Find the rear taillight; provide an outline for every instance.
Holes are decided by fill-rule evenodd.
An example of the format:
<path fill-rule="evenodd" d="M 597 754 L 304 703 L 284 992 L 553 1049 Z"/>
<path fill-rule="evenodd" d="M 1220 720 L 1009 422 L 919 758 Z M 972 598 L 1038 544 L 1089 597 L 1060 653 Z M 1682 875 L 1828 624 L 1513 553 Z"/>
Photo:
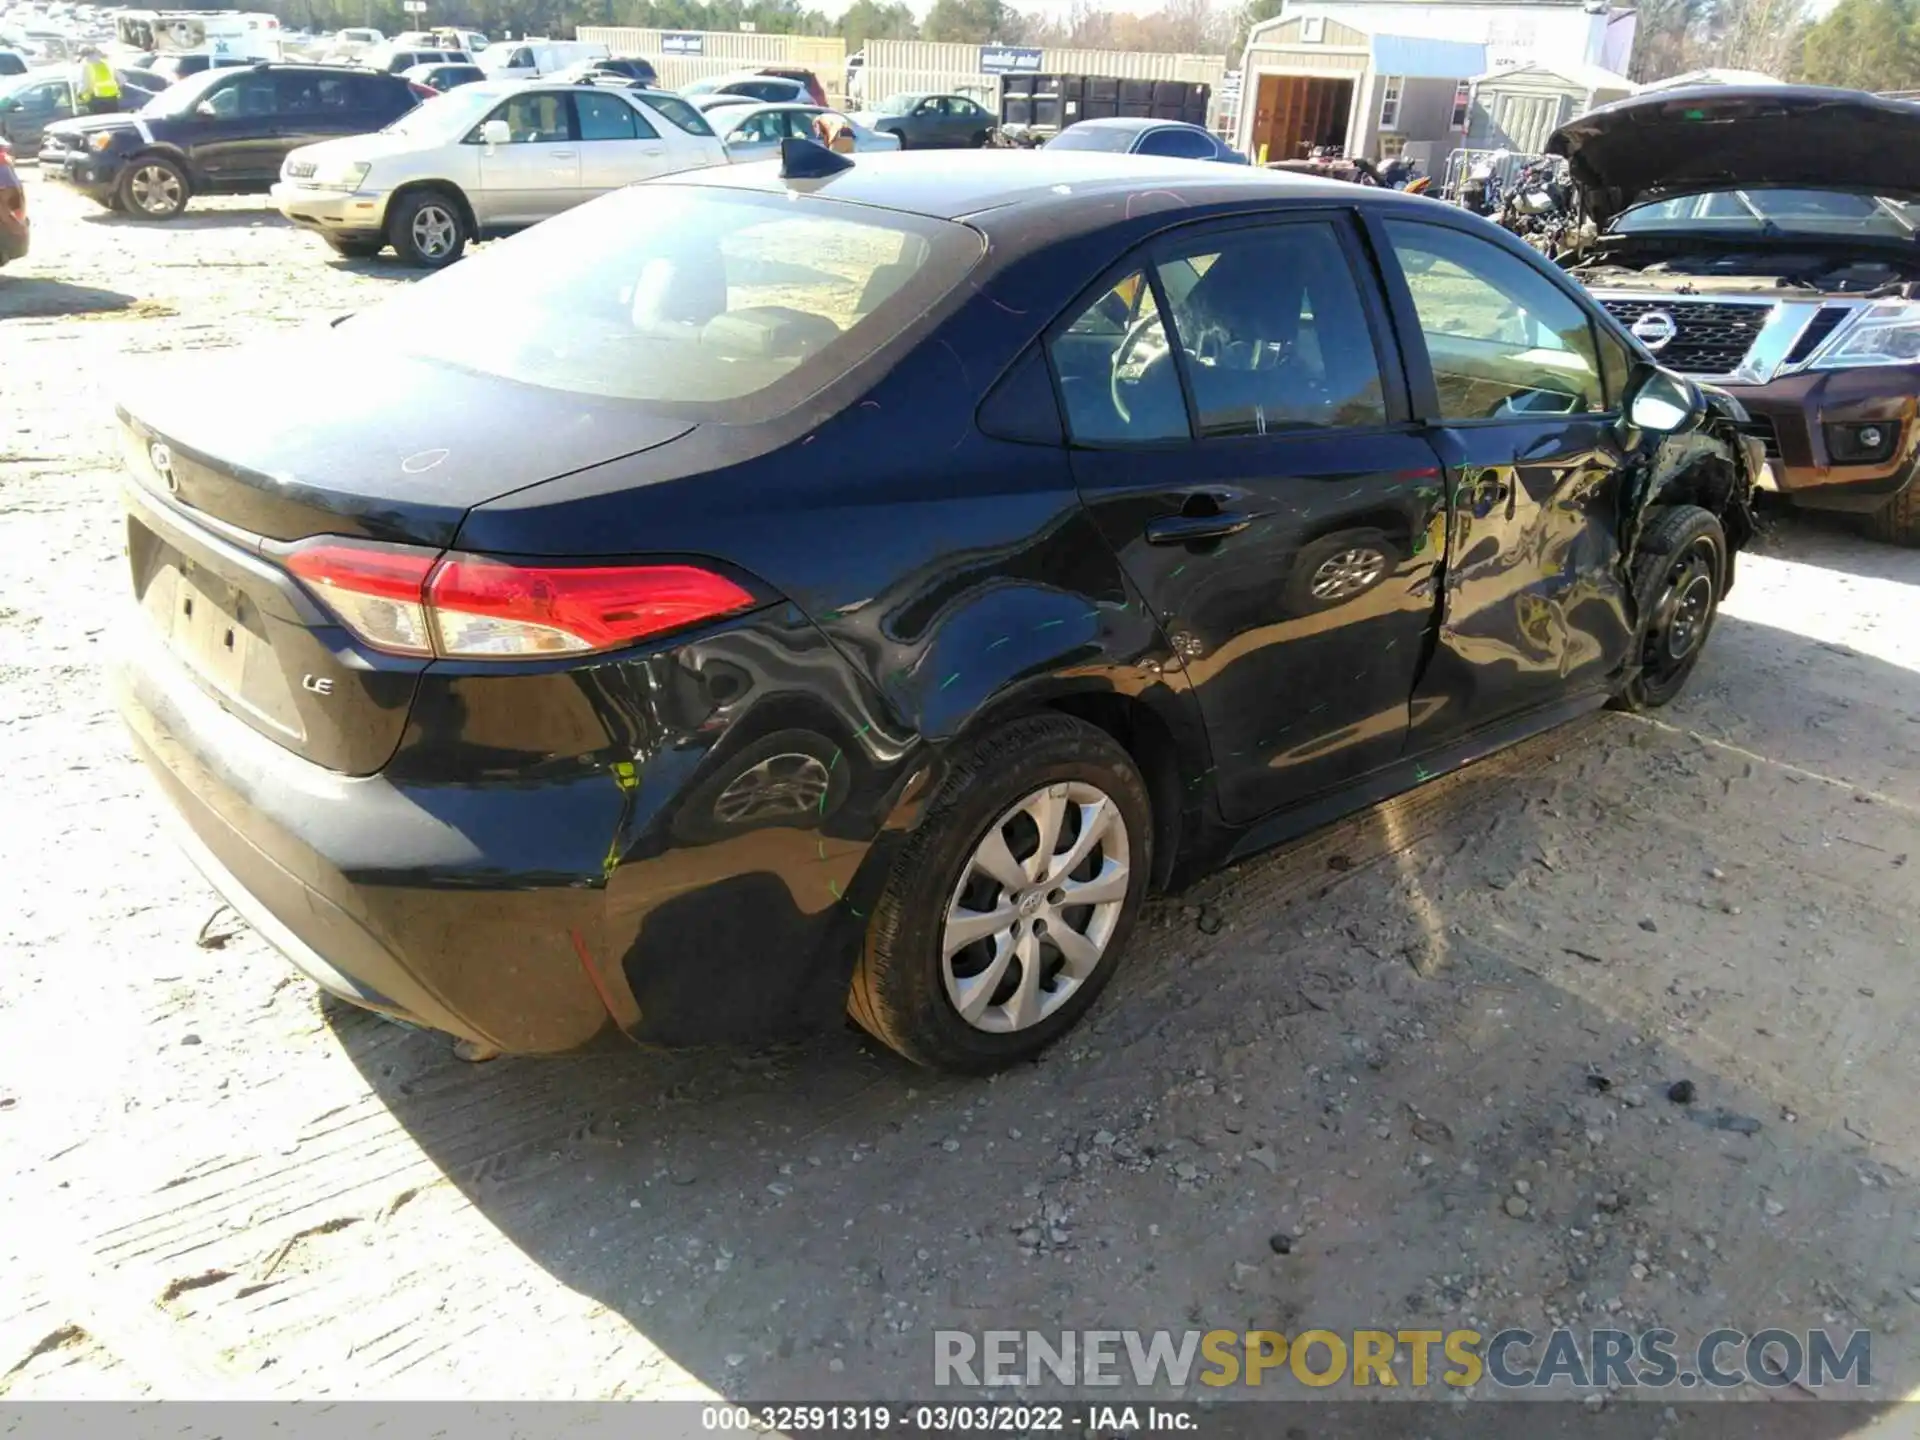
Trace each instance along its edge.
<path fill-rule="evenodd" d="M 440 91 L 421 83 L 408 81 L 408 88 L 415 98 L 422 101 L 435 98 L 439 95 Z"/>
<path fill-rule="evenodd" d="M 325 538 L 302 544 L 288 556 L 287 566 L 362 642 L 390 653 L 484 659 L 511 659 L 584 654 L 610 650 L 749 609 L 758 603 L 752 593 L 731 579 L 697 566 L 681 564 L 618 566 L 521 565 L 481 556 Z"/>

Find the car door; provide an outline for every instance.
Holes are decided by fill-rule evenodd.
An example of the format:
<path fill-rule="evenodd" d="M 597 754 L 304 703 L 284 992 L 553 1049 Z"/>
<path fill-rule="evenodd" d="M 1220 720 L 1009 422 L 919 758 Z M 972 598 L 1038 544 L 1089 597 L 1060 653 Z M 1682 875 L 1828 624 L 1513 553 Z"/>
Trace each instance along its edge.
<path fill-rule="evenodd" d="M 572 95 L 580 146 L 580 198 L 584 199 L 674 169 L 668 145 L 653 125 L 615 91 Z"/>
<path fill-rule="evenodd" d="M 295 147 L 358 133 L 365 129 L 365 118 L 358 103 L 360 77 L 348 72 L 328 73 L 317 69 L 271 71 L 280 122 L 279 132 L 280 150 L 274 167 Z"/>
<path fill-rule="evenodd" d="M 1048 341 L 1074 446 L 1073 466 L 1082 497 L 1181 656 L 1206 721 L 1223 815 L 1238 824 L 1310 798 L 1397 759 L 1408 731 L 1410 698 L 1436 621 L 1434 585 L 1445 551 L 1444 497 L 1434 452 L 1412 418 L 1380 295 L 1347 211 L 1332 209 L 1257 222 L 1183 229 L 1127 261 Z"/>
<path fill-rule="evenodd" d="M 786 134 L 785 123 L 779 111 L 761 110 L 748 115 L 736 122 L 726 134 L 725 145 L 730 158 L 736 162 L 747 162 L 771 157 L 777 154 L 779 142 Z M 727 110 L 718 111 L 724 126 Z"/>
<path fill-rule="evenodd" d="M 964 97 L 948 96 L 942 102 L 945 143 L 955 147 L 972 147 L 974 136 L 990 128 L 984 112 L 972 102 Z"/>
<path fill-rule="evenodd" d="M 177 138 L 188 151 L 192 165 L 204 182 L 216 188 L 243 187 L 275 179 L 286 150 L 293 148 L 282 144 L 275 77 L 272 71 L 248 69 L 226 77 L 204 93 L 192 116 L 184 118 Z"/>
<path fill-rule="evenodd" d="M 1619 568 L 1618 517 L 1630 458 L 1619 439 L 1616 378 L 1626 373 L 1625 351 L 1594 324 L 1591 309 L 1543 267 L 1487 238 L 1450 225 L 1395 219 L 1378 222 L 1378 252 L 1388 258 L 1388 284 L 1404 335 L 1419 337 L 1407 359 L 1414 403 L 1446 468 L 1451 534 L 1442 619 L 1434 659 L 1420 685 L 1413 745 L 1420 749 L 1491 722 L 1576 697 L 1605 684 L 1626 656 L 1632 630 L 1629 598 Z M 1620 352 L 1604 358 L 1601 344 Z"/>
<path fill-rule="evenodd" d="M 486 119 L 506 122 L 508 142 L 492 146 L 481 140 L 480 193 L 471 197 L 480 226 L 524 226 L 543 220 L 578 201 L 581 178 L 580 148 L 573 129 L 573 112 L 566 92 L 529 90 L 512 95 L 493 110 Z"/>
<path fill-rule="evenodd" d="M 13 107 L 0 116 L 0 137 L 7 138 L 19 151 L 29 154 L 38 150 L 45 127 L 57 121 L 74 117 L 76 110 L 71 83 L 64 79 L 54 79 L 19 89 L 13 94 Z"/>

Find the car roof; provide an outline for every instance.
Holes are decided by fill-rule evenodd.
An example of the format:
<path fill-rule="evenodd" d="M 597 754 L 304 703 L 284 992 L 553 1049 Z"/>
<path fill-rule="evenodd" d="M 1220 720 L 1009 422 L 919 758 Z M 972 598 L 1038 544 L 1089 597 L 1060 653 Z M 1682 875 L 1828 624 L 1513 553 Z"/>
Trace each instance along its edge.
<path fill-rule="evenodd" d="M 1069 128 L 1136 133 L 1157 128 L 1181 128 L 1212 134 L 1205 127 L 1178 120 L 1134 117 L 1106 117 L 1081 120 Z"/>
<path fill-rule="evenodd" d="M 683 172 L 662 183 L 681 183 L 781 193 L 795 187 L 836 200 L 951 220 L 1019 207 L 1045 206 L 1063 215 L 1074 209 L 1111 216 L 1119 199 L 1124 207 L 1152 192 L 1197 205 L 1267 197 L 1352 203 L 1376 194 L 1343 182 L 1213 162 L 1093 151 L 1054 151 L 1044 148 L 1036 151 L 987 149 L 955 152 L 931 167 L 921 155 L 887 152 L 861 155 L 845 169 L 822 180 L 788 181 L 780 175 L 777 162 L 713 167 Z"/>

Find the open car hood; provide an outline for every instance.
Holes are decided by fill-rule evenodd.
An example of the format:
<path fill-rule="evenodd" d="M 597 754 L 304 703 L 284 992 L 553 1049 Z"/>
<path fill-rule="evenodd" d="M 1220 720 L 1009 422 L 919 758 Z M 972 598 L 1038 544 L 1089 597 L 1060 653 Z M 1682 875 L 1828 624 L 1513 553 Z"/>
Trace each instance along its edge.
<path fill-rule="evenodd" d="M 1549 153 L 1566 156 L 1586 211 L 1603 230 L 1627 207 L 1650 200 L 1736 187 L 1778 186 L 1851 191 L 1899 199 L 1920 197 L 1920 104 L 1884 99 L 1863 92 L 1800 86 L 1773 85 L 1748 87 L 1710 86 L 1648 93 L 1601 107 L 1563 126 L 1548 142 Z"/>

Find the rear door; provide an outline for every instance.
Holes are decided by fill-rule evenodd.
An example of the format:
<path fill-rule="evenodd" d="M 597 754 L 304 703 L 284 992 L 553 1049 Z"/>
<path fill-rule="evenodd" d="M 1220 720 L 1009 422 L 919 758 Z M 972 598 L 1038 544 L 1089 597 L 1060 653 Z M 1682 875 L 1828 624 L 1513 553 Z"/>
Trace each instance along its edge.
<path fill-rule="evenodd" d="M 673 169 L 667 143 L 656 128 L 616 91 L 573 94 L 580 153 L 580 198 L 587 198 Z"/>
<path fill-rule="evenodd" d="M 192 163 L 202 177 L 217 187 L 246 186 L 275 179 L 290 144 L 284 141 L 274 71 L 248 69 L 225 78 L 204 94 L 195 115 L 182 118 L 180 140 L 188 148 Z"/>
<path fill-rule="evenodd" d="M 280 118 L 281 156 L 302 145 L 364 132 L 368 118 L 361 104 L 360 77 L 345 71 L 331 73 L 317 70 L 279 70 L 271 72 Z"/>
<path fill-rule="evenodd" d="M 581 183 L 580 146 L 573 129 L 573 111 L 566 92 L 531 90 L 512 95 L 486 117 L 506 122 L 510 139 L 505 145 L 482 145 L 479 169 L 481 177 L 480 194 L 472 197 L 481 225 L 532 225 L 578 202 Z"/>
<path fill-rule="evenodd" d="M 1409 700 L 1435 623 L 1434 585 L 1445 550 L 1444 503 L 1434 452 L 1411 418 L 1377 283 L 1345 210 L 1183 230 L 1124 262 L 1048 343 L 1074 442 L 1073 464 L 1080 492 L 1181 656 L 1206 720 L 1224 816 L 1241 823 L 1309 798 L 1397 759 L 1408 729 Z"/>
<path fill-rule="evenodd" d="M 1627 655 L 1633 622 L 1619 564 L 1618 520 L 1629 459 L 1619 440 L 1618 409 L 1627 356 L 1594 325 L 1590 310 L 1542 267 L 1464 228 L 1395 219 L 1379 224 L 1379 245 L 1404 334 L 1421 338 L 1408 359 L 1415 404 L 1447 469 L 1452 535 L 1439 642 L 1418 694 L 1416 749 L 1474 728 L 1603 687 Z"/>
<path fill-rule="evenodd" d="M 731 129 L 726 131 L 726 150 L 734 162 L 747 162 L 777 155 L 779 142 L 786 136 L 785 121 L 780 111 L 762 110 L 746 116 L 733 124 Z M 728 124 L 727 109 L 716 112 L 722 127 Z"/>

